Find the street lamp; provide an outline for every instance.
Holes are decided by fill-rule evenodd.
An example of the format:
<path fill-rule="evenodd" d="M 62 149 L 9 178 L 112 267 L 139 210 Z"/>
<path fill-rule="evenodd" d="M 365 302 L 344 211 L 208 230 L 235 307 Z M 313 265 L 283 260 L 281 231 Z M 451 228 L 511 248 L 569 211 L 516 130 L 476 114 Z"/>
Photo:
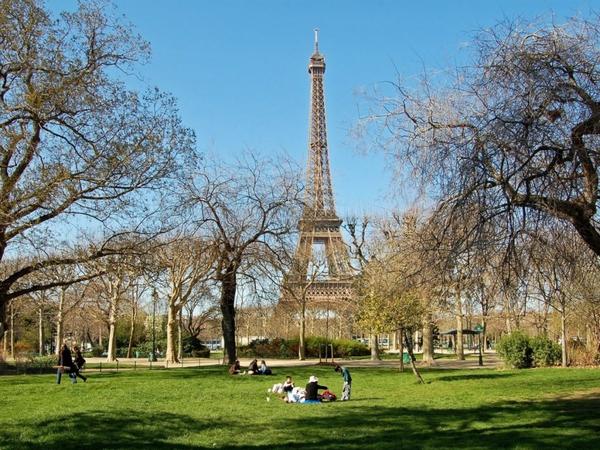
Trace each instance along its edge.
<path fill-rule="evenodd" d="M 482 352 L 482 339 L 483 327 L 481 324 L 477 324 L 474 328 L 474 332 L 475 331 L 479 334 L 478 345 L 478 364 L 479 366 L 483 366 Z"/>
<path fill-rule="evenodd" d="M 152 296 L 153 307 L 152 324 L 152 352 L 150 360 L 153 362 L 157 361 L 156 354 L 156 335 L 155 326 L 156 312 L 156 308 L 158 297 L 157 293 L 156 288 L 154 288 Z"/>

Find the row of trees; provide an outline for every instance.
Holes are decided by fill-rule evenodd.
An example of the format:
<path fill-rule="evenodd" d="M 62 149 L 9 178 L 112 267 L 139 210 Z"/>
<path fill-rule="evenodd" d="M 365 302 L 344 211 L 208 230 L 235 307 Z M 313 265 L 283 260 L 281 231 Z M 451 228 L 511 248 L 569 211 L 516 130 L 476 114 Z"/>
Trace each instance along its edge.
<path fill-rule="evenodd" d="M 375 94 L 374 111 L 363 118 L 360 131 L 373 138 L 392 159 L 399 175 L 428 196 L 432 211 L 424 217 L 408 218 L 394 224 L 410 251 L 403 256 L 397 242 L 387 243 L 390 232 L 382 229 L 380 240 L 386 244 L 385 259 L 376 258 L 371 265 L 396 266 L 393 283 L 380 284 L 365 271 L 364 289 L 376 309 L 384 302 L 408 296 L 403 308 L 419 297 L 448 305 L 456 314 L 459 347 L 465 302 L 477 302 L 484 318 L 500 304 L 508 332 L 515 329 L 532 302 L 539 303 L 540 333 L 545 331 L 549 307 L 562 317 L 563 366 L 566 362 L 566 317 L 577 313 L 589 326 L 598 345 L 598 259 L 600 255 L 599 178 L 600 92 L 599 88 L 600 28 L 596 17 L 588 20 L 574 18 L 565 24 L 507 23 L 482 31 L 470 44 L 471 62 L 438 75 L 424 74 L 418 87 L 401 80 L 386 86 L 392 90 Z M 397 325 L 409 322 L 400 311 L 395 314 Z M 404 285 L 400 292 L 394 292 L 398 285 Z"/>
<path fill-rule="evenodd" d="M 150 46 L 104 4 L 82 2 L 77 11 L 53 18 L 38 0 L 2 1 L 3 19 L 0 23 L 0 242 L 0 333 L 7 329 L 6 311 L 10 301 L 24 296 L 39 297 L 56 288 L 60 294 L 57 334 L 61 338 L 63 317 L 86 298 L 98 298 L 98 310 L 105 310 L 109 328 L 109 358 L 114 356 L 116 317 L 125 298 L 135 301 L 153 288 L 168 301 L 168 332 L 167 353 L 174 360 L 173 332 L 175 321 L 184 306 L 206 288 L 205 281 L 212 280 L 220 291 L 219 300 L 226 350 L 231 361 L 235 358 L 235 297 L 239 277 L 250 273 L 250 260 L 276 252 L 295 225 L 301 187 L 298 168 L 286 161 L 246 155 L 232 165 L 197 154 L 194 133 L 182 124 L 174 98 L 154 88 L 142 93 L 128 89 L 123 79 L 148 57 Z"/>
<path fill-rule="evenodd" d="M 447 222 L 438 217 L 415 212 L 373 222 L 369 247 L 369 260 L 357 281 L 358 295 L 358 322 L 361 328 L 378 334 L 396 332 L 404 336 L 406 348 L 411 349 L 406 335 L 422 329 L 424 361 L 432 362 L 432 324 L 442 318 L 455 317 L 456 351 L 459 358 L 464 358 L 462 331 L 466 326 L 466 316 L 473 318 L 483 327 L 482 342 L 486 341 L 487 324 L 493 319 L 501 318 L 507 333 L 527 327 L 533 328 L 537 334 L 556 337 L 551 328 L 551 317 L 559 317 L 563 365 L 567 365 L 567 345 L 574 335 L 586 341 L 592 356 L 600 352 L 600 329 L 598 320 L 600 309 L 600 261 L 572 231 L 539 228 L 535 234 L 524 234 L 508 248 L 488 222 L 487 234 L 473 236 L 467 223 L 452 229 L 439 227 Z M 573 326 L 569 333 L 567 322 Z"/>
<path fill-rule="evenodd" d="M 295 232 L 302 205 L 301 170 L 287 158 L 264 158 L 248 152 L 232 164 L 196 152 L 194 133 L 182 124 L 174 98 L 154 88 L 142 93 L 127 88 L 126 77 L 148 58 L 149 45 L 101 4 L 83 2 L 77 11 L 52 18 L 38 0 L 0 0 L 4 16 L 0 26 L 0 331 L 6 336 L 9 303 L 26 298 L 42 311 L 49 298 L 55 303 L 57 340 L 62 338 L 65 317 L 76 313 L 97 314 L 108 326 L 108 359 L 115 358 L 117 321 L 123 309 L 129 311 L 132 334 L 141 302 L 156 296 L 166 303 L 167 360 L 176 362 L 176 325 L 185 312 L 191 329 L 201 310 L 210 315 L 218 308 L 228 361 L 236 358 L 236 299 L 242 282 L 257 296 L 277 301 L 282 287 L 293 301 L 302 343 L 307 311 L 306 288 L 323 274 L 323 264 L 295 259 Z M 397 163 L 399 173 L 419 182 L 431 205 L 426 211 L 380 218 L 369 229 L 370 219 L 346 221 L 357 272 L 356 298 L 345 313 L 374 334 L 401 329 L 408 345 L 408 332 L 421 327 L 429 350 L 433 323 L 442 310 L 454 314 L 460 347 L 465 309 L 478 309 L 483 319 L 501 310 L 508 331 L 519 328 L 523 315 L 536 303 L 543 333 L 550 308 L 562 317 L 562 343 L 567 341 L 566 323 L 570 313 L 586 316 L 592 334 L 598 338 L 598 180 L 600 116 L 598 24 L 577 19 L 561 27 L 501 26 L 476 37 L 474 63 L 461 71 L 451 87 L 425 76 L 422 89 L 410 89 L 398 82 L 393 92 L 374 103 L 382 108 L 362 121 Z M 285 274 L 298 272 L 297 265 L 312 267 L 303 283 L 282 283 Z"/>

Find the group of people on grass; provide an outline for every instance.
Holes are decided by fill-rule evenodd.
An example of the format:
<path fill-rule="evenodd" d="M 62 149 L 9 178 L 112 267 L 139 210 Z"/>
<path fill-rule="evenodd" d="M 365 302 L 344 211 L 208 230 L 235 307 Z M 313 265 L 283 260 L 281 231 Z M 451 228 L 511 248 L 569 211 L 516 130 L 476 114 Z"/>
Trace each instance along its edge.
<path fill-rule="evenodd" d="M 323 401 L 329 401 L 336 400 L 336 395 L 329 391 L 327 387 L 318 384 L 318 378 L 312 374 L 304 389 L 295 385 L 291 376 L 287 376 L 283 383 L 276 383 L 268 392 L 281 395 L 281 399 L 289 403 L 317 403 Z M 253 359 L 250 363 L 247 371 L 242 371 L 239 360 L 236 360 L 229 368 L 230 375 L 271 375 L 272 371 L 266 364 L 265 360 L 262 360 L 259 366 L 257 359 Z M 342 375 L 343 379 L 342 395 L 341 400 L 346 401 L 350 399 L 352 378 L 348 369 L 345 366 L 335 365 L 334 370 Z M 319 390 L 324 390 L 320 394 Z"/>
<path fill-rule="evenodd" d="M 312 375 L 304 388 L 295 386 L 291 376 L 287 376 L 284 382 L 275 384 L 271 390 L 272 393 L 281 395 L 282 400 L 288 403 L 317 403 L 336 400 L 337 396 L 330 391 L 327 386 L 320 385 L 317 377 Z M 341 401 L 345 401 L 350 400 L 351 392 L 351 385 L 352 379 L 349 371 L 345 366 L 336 365 L 334 370 L 342 375 L 344 381 L 343 384 Z M 320 394 L 319 390 L 324 390 Z"/>
<path fill-rule="evenodd" d="M 230 374 L 235 375 L 241 374 L 242 375 L 271 375 L 272 373 L 271 369 L 266 364 L 265 360 L 261 360 L 260 366 L 258 363 L 257 359 L 253 359 L 249 365 L 247 371 L 242 372 L 239 360 L 236 360 L 235 363 L 230 366 L 229 371 Z"/>
<path fill-rule="evenodd" d="M 60 384 L 63 373 L 67 373 L 72 383 L 77 383 L 77 376 L 86 382 L 88 378 L 80 373 L 86 361 L 82 355 L 80 349 L 77 345 L 73 345 L 73 353 L 71 351 L 66 343 L 64 343 L 61 348 L 59 354 L 57 368 L 56 383 Z M 73 354 L 74 353 L 75 357 L 73 359 Z"/>

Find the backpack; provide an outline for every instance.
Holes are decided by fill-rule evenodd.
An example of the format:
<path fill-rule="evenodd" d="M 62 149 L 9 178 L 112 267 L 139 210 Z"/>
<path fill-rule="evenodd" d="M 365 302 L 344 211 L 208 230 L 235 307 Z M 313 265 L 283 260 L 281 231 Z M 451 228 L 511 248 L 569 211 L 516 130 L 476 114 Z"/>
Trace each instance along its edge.
<path fill-rule="evenodd" d="M 322 393 L 321 397 L 321 401 L 326 402 L 334 401 L 338 398 L 337 397 L 335 394 L 328 390 L 326 390 Z"/>

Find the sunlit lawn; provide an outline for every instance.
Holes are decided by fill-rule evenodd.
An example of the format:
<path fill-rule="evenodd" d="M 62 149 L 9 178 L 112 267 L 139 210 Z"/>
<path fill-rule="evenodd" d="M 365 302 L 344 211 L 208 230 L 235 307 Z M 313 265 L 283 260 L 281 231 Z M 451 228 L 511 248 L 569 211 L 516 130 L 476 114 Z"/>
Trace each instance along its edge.
<path fill-rule="evenodd" d="M 317 405 L 286 404 L 276 399 L 267 402 L 267 389 L 288 374 L 304 384 L 309 375 L 315 374 L 336 393 L 341 391 L 342 378 L 329 367 L 299 367 L 280 369 L 271 377 L 228 376 L 223 366 L 188 369 L 124 371 L 117 373 L 90 374 L 89 382 L 72 385 L 66 377 L 61 385 L 54 385 L 54 375 L 0 376 L 0 447 L 9 449 L 26 448 L 94 449 L 99 448 L 155 449 L 162 448 L 316 448 L 323 449 L 364 448 L 568 448 L 587 449 L 600 448 L 600 369 L 546 369 L 519 371 L 484 370 L 458 371 L 441 370 L 424 372 L 427 385 L 417 385 L 411 372 L 399 373 L 393 368 L 353 368 L 353 397 L 351 401 Z"/>

